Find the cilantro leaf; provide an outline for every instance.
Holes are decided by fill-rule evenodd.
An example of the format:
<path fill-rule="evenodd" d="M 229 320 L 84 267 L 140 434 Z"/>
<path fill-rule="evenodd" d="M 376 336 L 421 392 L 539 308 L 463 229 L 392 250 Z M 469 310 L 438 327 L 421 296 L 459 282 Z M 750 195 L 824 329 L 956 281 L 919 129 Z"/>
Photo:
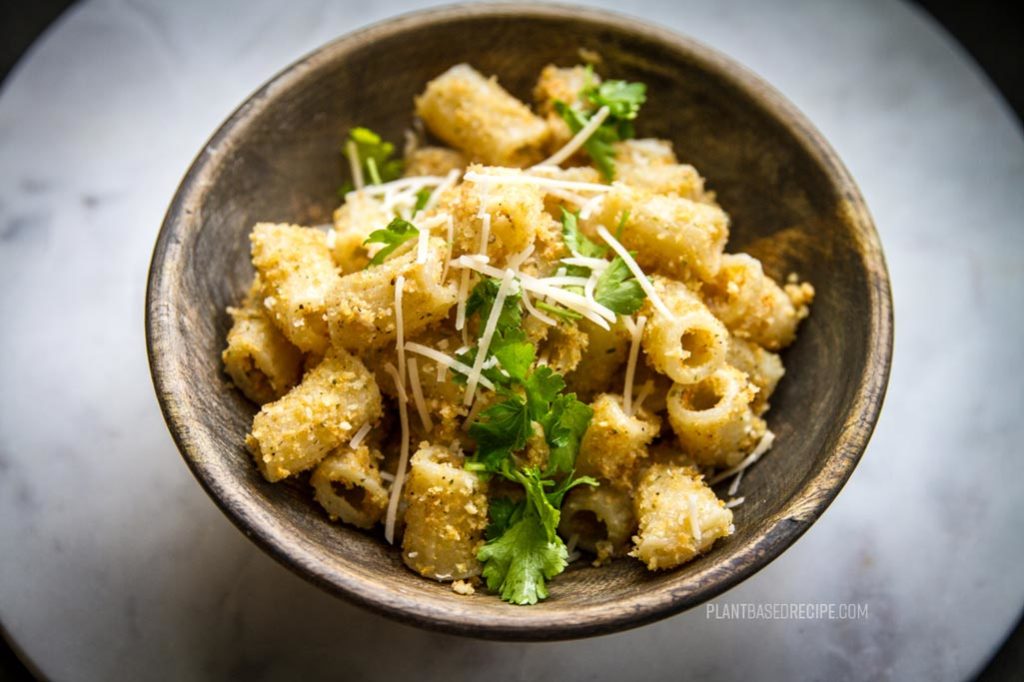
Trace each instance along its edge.
<path fill-rule="evenodd" d="M 386 228 L 372 231 L 363 244 L 379 243 L 384 245 L 370 261 L 369 265 L 380 265 L 392 253 L 405 242 L 418 236 L 419 230 L 412 224 L 400 218 L 394 218 Z"/>
<path fill-rule="evenodd" d="M 475 459 L 483 464 L 488 471 L 499 471 L 512 453 L 525 447 L 528 438 L 532 432 L 526 401 L 518 396 L 512 395 L 507 399 L 493 405 L 480 413 L 479 418 L 470 425 L 469 434 L 476 441 L 477 447 Z"/>
<path fill-rule="evenodd" d="M 482 573 L 489 589 L 499 593 L 503 600 L 516 604 L 534 604 L 548 596 L 546 581 L 561 573 L 568 563 L 568 550 L 558 535 L 551 539 L 544 524 L 536 513 L 525 512 L 519 520 L 513 524 L 499 537 L 486 543 L 477 554 L 478 558 L 484 565 Z"/>
<path fill-rule="evenodd" d="M 562 572 L 568 564 L 568 550 L 557 533 L 562 500 L 569 489 L 579 485 L 597 485 L 597 481 L 589 477 L 575 478 L 570 474 L 559 484 L 543 477 L 536 468 L 528 468 L 521 471 L 506 472 L 505 475 L 523 486 L 527 498 L 517 503 L 502 498 L 492 501 L 489 511 L 492 520 L 487 532 L 488 541 L 478 553 L 478 559 L 484 564 L 483 575 L 490 590 L 498 592 L 504 600 L 517 604 L 534 604 L 548 596 L 546 582 Z"/>
<path fill-rule="evenodd" d="M 581 256 L 601 258 L 605 257 L 607 253 L 607 247 L 596 243 L 590 239 L 580 231 L 578 223 L 578 213 L 570 212 L 562 206 L 562 234 L 565 242 L 570 251 Z"/>
<path fill-rule="evenodd" d="M 642 287 L 622 258 L 617 256 L 599 276 L 594 291 L 595 300 L 618 314 L 629 315 L 637 311 L 642 305 L 646 295 Z"/>
<path fill-rule="evenodd" d="M 480 320 L 485 321 L 489 317 L 500 287 L 500 280 L 493 278 L 483 278 L 474 288 L 467 299 L 466 306 L 466 316 L 478 314 Z M 521 322 L 520 293 L 506 295 L 497 323 L 496 330 L 501 333 L 510 328 L 518 328 Z"/>
<path fill-rule="evenodd" d="M 611 80 L 595 85 L 589 74 L 579 96 L 592 106 L 609 108 L 609 115 L 584 144 L 585 149 L 606 179 L 613 180 L 615 175 L 613 143 L 635 137 L 633 122 L 646 99 L 646 86 L 642 83 L 631 83 L 620 80 Z M 588 122 L 593 114 L 575 109 L 560 101 L 556 101 L 554 105 L 557 113 L 561 116 L 574 134 L 579 132 Z"/>
<path fill-rule="evenodd" d="M 511 379 L 520 382 L 524 381 L 535 359 L 536 350 L 533 344 L 528 341 L 525 332 L 519 328 L 513 328 L 505 331 L 496 333 L 492 339 L 491 348 L 492 355 L 498 359 L 500 367 L 508 373 Z"/>
<path fill-rule="evenodd" d="M 565 382 L 562 376 L 556 373 L 549 366 L 540 366 L 526 380 L 524 384 L 529 410 L 530 418 L 535 421 L 543 422 L 548 416 L 551 404 L 565 387 Z"/>
<path fill-rule="evenodd" d="M 594 487 L 600 486 L 599 481 L 592 477 L 588 476 L 575 477 L 574 472 L 570 472 L 552 491 L 545 493 L 546 497 L 551 505 L 556 508 L 560 508 L 563 499 L 566 493 L 570 490 L 580 485 L 588 485 Z"/>
<path fill-rule="evenodd" d="M 401 159 L 391 158 L 395 151 L 394 145 L 383 140 L 380 135 L 365 127 L 355 127 L 350 130 L 348 137 L 350 141 L 354 143 L 360 161 L 373 184 L 379 184 L 400 178 L 402 174 L 404 165 Z"/>
<path fill-rule="evenodd" d="M 569 472 L 574 468 L 581 440 L 588 428 L 593 414 L 592 408 L 577 399 L 574 393 L 560 395 L 554 399 L 547 414 L 541 421 L 549 447 L 547 472 L 552 475 Z"/>
<path fill-rule="evenodd" d="M 631 83 L 621 80 L 607 80 L 596 87 L 592 85 L 584 91 L 584 97 L 598 107 L 607 106 L 610 111 L 610 116 L 623 120 L 632 120 L 636 118 L 641 106 L 646 100 L 646 85 L 642 83 Z"/>
<path fill-rule="evenodd" d="M 428 188 L 422 188 L 416 194 L 416 201 L 413 210 L 413 215 L 414 215 L 425 208 L 432 194 L 432 190 Z"/>
<path fill-rule="evenodd" d="M 509 526 L 518 520 L 518 516 L 522 514 L 524 506 L 522 502 L 506 497 L 496 497 L 489 500 L 488 505 L 489 524 L 485 530 L 485 538 L 492 541 L 505 533 Z"/>
<path fill-rule="evenodd" d="M 622 139 L 616 124 L 609 125 L 607 121 L 594 131 L 583 145 L 585 149 L 604 176 L 609 180 L 614 179 L 614 151 L 612 144 Z M 561 101 L 555 101 L 554 105 L 557 112 L 567 124 L 574 135 L 580 131 L 589 121 L 589 115 L 585 113 L 570 107 Z"/>

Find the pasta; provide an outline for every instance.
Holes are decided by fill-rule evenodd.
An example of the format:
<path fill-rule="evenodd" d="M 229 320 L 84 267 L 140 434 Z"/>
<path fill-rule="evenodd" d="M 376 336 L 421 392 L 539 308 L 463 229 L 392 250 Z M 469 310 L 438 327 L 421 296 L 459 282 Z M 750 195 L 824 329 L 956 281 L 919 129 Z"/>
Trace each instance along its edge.
<path fill-rule="evenodd" d="M 279 398 L 296 384 L 301 374 L 303 359 L 301 352 L 290 343 L 268 317 L 260 297 L 261 285 L 257 277 L 241 308 L 227 308 L 234 322 L 227 336 L 227 346 L 222 354 L 225 369 L 237 387 L 252 401 L 261 404 Z"/>
<path fill-rule="evenodd" d="M 813 299 L 814 287 L 791 274 L 781 286 L 750 255 L 725 253 L 730 218 L 698 171 L 678 158 L 669 140 L 633 137 L 646 86 L 598 76 L 590 66 L 547 66 L 533 89 L 534 110 L 472 67 L 459 63 L 427 84 L 412 106 L 427 130 L 407 131 L 404 155 L 368 128 L 352 128 L 343 146 L 351 177 L 329 227 L 258 223 L 251 232 L 253 282 L 241 305 L 227 309 L 232 321 L 222 356 L 226 375 L 259 408 L 244 443 L 265 480 L 306 479 L 328 519 L 363 529 L 382 528 L 410 571 L 469 595 L 481 584 L 513 604 L 531 604 L 548 597 L 548 583 L 584 553 L 596 564 L 637 559 L 651 571 L 672 569 L 703 554 L 731 534 L 741 475 L 773 445 L 765 413 L 785 370 L 779 350 L 792 343 Z M 709 484 L 727 480 L 728 506 Z"/>
<path fill-rule="evenodd" d="M 487 524 L 486 484 L 479 477 L 460 466 L 459 458 L 446 448 L 427 445 L 418 450 L 410 461 L 410 474 L 404 493 L 406 511 L 404 517 L 406 526 L 403 538 L 403 559 L 410 568 L 422 575 L 436 579 L 457 580 L 477 575 L 481 569 L 476 555 L 483 542 L 483 531 Z"/>
<path fill-rule="evenodd" d="M 362 444 L 356 447 L 345 445 L 321 461 L 312 474 L 310 482 L 315 491 L 315 498 L 325 509 L 332 520 L 339 520 L 363 528 L 372 528 L 384 514 L 388 498 L 377 463 L 380 453 L 372 450 L 368 445 Z"/>
<path fill-rule="evenodd" d="M 264 405 L 254 419 L 247 445 L 266 479 L 272 483 L 315 466 L 331 451 L 356 433 L 360 427 L 379 418 L 382 410 L 381 397 L 373 377 L 359 359 L 342 350 L 334 350 L 305 375 L 301 383 L 278 400 Z"/>

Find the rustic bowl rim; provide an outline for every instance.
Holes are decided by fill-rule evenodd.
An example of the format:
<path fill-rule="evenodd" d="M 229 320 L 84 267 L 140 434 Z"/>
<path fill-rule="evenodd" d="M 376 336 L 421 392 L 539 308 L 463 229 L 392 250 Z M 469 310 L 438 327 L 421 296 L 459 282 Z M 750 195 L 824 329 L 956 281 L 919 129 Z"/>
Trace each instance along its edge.
<path fill-rule="evenodd" d="M 568 639 L 609 633 L 649 623 L 703 603 L 738 584 L 774 560 L 809 528 L 836 497 L 862 456 L 878 418 L 888 382 L 892 356 L 893 313 L 889 278 L 877 231 L 857 186 L 834 150 L 806 117 L 776 90 L 741 64 L 696 40 L 627 15 L 569 4 L 509 3 L 455 4 L 425 9 L 386 19 L 332 40 L 284 68 L 253 93 L 224 122 L 202 148 L 179 185 L 161 227 L 151 261 L 146 295 L 145 328 L 150 369 L 160 407 L 175 443 L 194 476 L 226 516 L 252 541 L 286 567 L 327 591 L 399 621 L 450 633 L 491 639 L 524 640 Z M 697 587 L 670 585 L 652 586 L 620 602 L 583 607 L 570 604 L 565 615 L 520 608 L 506 618 L 487 614 L 474 616 L 473 608 L 447 610 L 415 598 L 375 591 L 374 585 L 355 575 L 323 569 L 314 552 L 267 530 L 262 513 L 222 482 L 204 462 L 206 457 L 191 440 L 187 393 L 166 350 L 174 321 L 164 312 L 163 303 L 169 295 L 168 264 L 181 255 L 176 249 L 208 177 L 229 145 L 224 144 L 301 74 L 384 37 L 469 17 L 499 19 L 570 19 L 636 35 L 687 56 L 708 73 L 757 98 L 761 107 L 790 133 L 844 196 L 863 268 L 868 274 L 869 317 L 867 359 L 842 434 L 822 465 L 779 511 L 761 522 L 770 529 L 733 548 L 724 564 L 705 574 Z"/>

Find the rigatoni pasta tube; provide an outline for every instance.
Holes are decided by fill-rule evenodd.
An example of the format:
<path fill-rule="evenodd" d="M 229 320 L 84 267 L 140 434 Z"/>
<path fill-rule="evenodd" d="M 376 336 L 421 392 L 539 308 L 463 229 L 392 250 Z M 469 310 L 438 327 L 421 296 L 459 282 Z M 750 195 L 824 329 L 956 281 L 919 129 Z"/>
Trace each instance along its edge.
<path fill-rule="evenodd" d="M 554 105 L 556 101 L 560 101 L 571 107 L 583 109 L 594 106 L 580 97 L 586 85 L 597 85 L 602 81 L 594 72 L 581 65 L 563 68 L 548 64 L 542 70 L 533 91 L 533 95 L 538 113 L 544 117 L 551 133 L 546 149 L 553 152 L 565 145 L 574 136 L 565 120 L 559 115 Z"/>
<path fill-rule="evenodd" d="M 507 184 L 498 188 L 486 182 L 466 181 L 460 185 L 453 200 L 447 203 L 454 219 L 454 234 L 453 255 L 481 253 L 481 243 L 486 235 L 485 252 L 497 266 L 504 265 L 508 257 L 521 252 L 533 242 L 539 229 L 553 222 L 553 218 L 545 213 L 543 196 L 537 187 L 527 184 Z M 471 166 L 470 171 L 499 175 L 520 175 L 517 170 Z"/>
<path fill-rule="evenodd" d="M 424 176 L 445 176 L 452 170 L 463 170 L 467 164 L 465 156 L 458 151 L 442 147 L 426 146 L 414 150 L 406 155 L 404 173 L 405 177 Z"/>
<path fill-rule="evenodd" d="M 323 353 L 328 343 L 327 325 L 324 319 L 326 298 L 338 281 L 339 273 L 326 242 L 326 235 L 318 230 L 297 225 L 262 223 L 255 226 L 250 237 L 253 264 L 260 276 L 266 309 L 277 326 L 292 343 L 305 352 Z"/>
<path fill-rule="evenodd" d="M 746 374 L 727 364 L 699 383 L 690 385 L 676 385 L 670 390 L 667 401 L 669 422 L 685 451 L 703 466 L 728 467 L 737 464 L 764 434 L 766 427 L 765 421 L 756 416 L 751 407 L 757 388 L 749 383 Z"/>
<path fill-rule="evenodd" d="M 524 167 L 540 161 L 548 132 L 546 123 L 530 111 L 528 107 L 501 87 L 495 78 L 486 78 L 467 64 L 458 64 L 428 83 L 423 93 L 415 99 L 416 112 L 432 133 L 442 140 L 462 151 L 473 160 L 493 165 Z"/>
<path fill-rule="evenodd" d="M 662 278 L 655 278 L 654 284 L 660 297 L 672 315 L 667 317 L 656 310 L 649 300 L 644 304 L 648 320 L 645 326 L 642 342 L 648 363 L 659 372 L 668 376 L 676 383 L 689 384 L 699 382 L 723 365 L 727 351 L 729 334 L 725 327 L 711 312 L 697 296 L 682 283 Z"/>
<path fill-rule="evenodd" d="M 604 393 L 598 396 L 591 405 L 593 412 L 590 424 L 581 442 L 576 462 L 576 470 L 581 474 L 599 476 L 619 487 L 630 489 L 638 462 L 647 456 L 647 447 L 660 432 L 661 418 L 642 409 L 632 416 L 624 413 L 621 395 Z"/>
<path fill-rule="evenodd" d="M 634 509 L 639 522 L 639 532 L 634 539 L 635 547 L 630 554 L 640 560 L 651 570 L 662 570 L 676 567 L 707 551 L 717 539 L 731 535 L 734 529 L 732 513 L 705 483 L 697 470 L 691 467 L 659 463 L 649 467 L 640 479 L 634 502 Z"/>
<path fill-rule="evenodd" d="M 790 344 L 795 338 L 797 325 L 808 313 L 808 305 L 813 298 L 814 290 L 809 284 L 789 285 L 784 289 L 764 273 L 761 262 L 745 253 L 723 255 L 719 273 L 703 288 L 704 299 L 712 310 L 736 336 L 750 340 L 770 350 L 777 350 Z"/>
<path fill-rule="evenodd" d="M 559 528 L 559 533 L 563 538 L 570 539 L 575 536 L 577 546 L 598 556 L 599 562 L 611 557 L 623 556 L 628 552 L 630 540 L 637 526 L 632 500 L 629 493 L 603 482 L 598 486 L 579 486 L 570 491 L 562 504 Z"/>
<path fill-rule="evenodd" d="M 332 350 L 318 365 L 307 373 L 302 382 L 277 401 L 264 405 L 253 421 L 251 432 L 245 441 L 264 477 L 269 481 L 274 482 L 315 466 L 331 451 L 350 439 L 360 427 L 379 418 L 382 410 L 381 396 L 372 375 L 359 359 L 342 350 Z"/>
<path fill-rule="evenodd" d="M 298 382 L 301 375 L 303 360 L 302 353 L 288 341 L 270 320 L 263 306 L 260 283 L 257 276 L 241 308 L 228 308 L 233 324 L 227 335 L 227 346 L 221 355 L 226 369 L 234 384 L 250 399 L 259 405 L 281 397 Z"/>
<path fill-rule="evenodd" d="M 357 352 L 369 347 L 379 347 L 396 340 L 397 330 L 394 307 L 396 282 L 399 275 L 404 276 L 402 301 L 404 332 L 408 337 L 430 324 L 444 318 L 456 301 L 457 293 L 454 284 L 446 285 L 441 280 L 446 250 L 443 240 L 432 236 L 428 243 L 428 256 L 425 262 L 418 264 L 415 248 L 378 265 L 341 277 L 328 302 L 328 316 L 331 339 L 335 346 Z"/>
<path fill-rule="evenodd" d="M 704 180 L 693 166 L 679 163 L 669 141 L 653 139 L 632 139 L 615 143 L 613 147 L 615 155 L 616 180 L 635 188 L 658 194 L 672 194 L 698 202 L 706 202 L 709 198 L 704 191 Z"/>
<path fill-rule="evenodd" d="M 626 359 L 629 348 L 630 338 L 620 319 L 608 331 L 585 319 L 578 322 L 580 330 L 588 336 L 589 340 L 577 366 L 566 378 L 569 387 L 583 400 L 590 400 L 596 393 L 607 389 Z"/>
<path fill-rule="evenodd" d="M 459 580 L 479 574 L 480 567 L 476 554 L 484 542 L 483 532 L 488 522 L 486 484 L 478 475 L 463 468 L 460 459 L 446 448 L 423 443 L 410 460 L 409 474 L 403 490 L 405 527 L 402 544 L 402 558 L 408 567 L 424 576 L 439 580 Z"/>
<path fill-rule="evenodd" d="M 748 375 L 748 381 L 759 389 L 751 405 L 755 414 L 762 415 L 769 407 L 769 400 L 785 371 L 779 355 L 765 349 L 753 342 L 733 336 L 730 340 L 727 356 L 727 363 Z"/>
<path fill-rule="evenodd" d="M 344 203 L 333 213 L 334 235 L 328 241 L 335 262 L 344 274 L 362 270 L 368 265 L 369 259 L 364 242 L 373 231 L 386 228 L 393 217 L 392 213 L 386 210 L 382 202 L 365 192 L 356 192 L 348 195 Z"/>
<path fill-rule="evenodd" d="M 321 461 L 310 477 L 310 482 L 314 489 L 315 498 L 327 512 L 331 520 L 339 520 L 363 528 L 372 528 L 384 514 L 389 497 L 383 486 L 378 465 L 380 453 L 363 444 L 354 449 L 344 445 Z"/>
<path fill-rule="evenodd" d="M 728 216 L 717 206 L 693 201 L 682 196 L 655 194 L 617 182 L 606 195 L 599 213 L 584 225 L 603 224 L 614 232 L 616 226 L 622 223 L 620 242 L 636 254 L 635 259 L 645 271 L 663 274 L 679 279 L 688 279 L 693 275 L 703 280 L 711 279 L 717 272 L 728 236 Z"/>

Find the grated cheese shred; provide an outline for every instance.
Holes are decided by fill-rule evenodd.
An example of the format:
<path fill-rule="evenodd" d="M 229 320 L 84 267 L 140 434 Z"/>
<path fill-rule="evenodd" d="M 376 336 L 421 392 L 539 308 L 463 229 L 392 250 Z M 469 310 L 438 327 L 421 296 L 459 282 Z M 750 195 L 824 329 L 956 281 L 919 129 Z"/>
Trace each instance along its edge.
<path fill-rule="evenodd" d="M 497 323 L 505 301 L 512 284 L 514 273 L 508 268 L 504 273 L 482 335 L 472 370 L 468 376 L 464 399 L 464 404 L 468 406 L 472 404 L 477 386 L 480 381 L 484 362 L 496 329 Z"/>
<path fill-rule="evenodd" d="M 394 532 L 397 514 L 398 504 L 404 482 L 409 456 L 409 429 L 407 403 L 403 379 L 392 363 L 388 362 L 383 368 L 391 375 L 397 387 L 399 397 L 398 401 L 401 431 L 401 444 L 400 455 L 394 481 L 390 489 L 389 500 L 385 520 L 385 539 L 390 544 L 394 544 Z"/>
<path fill-rule="evenodd" d="M 579 150 L 610 115 L 610 109 L 606 106 L 602 106 L 569 142 L 546 160 L 536 165 L 543 166 L 558 166 Z"/>
<path fill-rule="evenodd" d="M 417 360 L 414 357 L 407 360 L 409 378 L 411 391 L 417 411 L 424 429 L 429 432 L 433 430 L 433 423 L 425 402 L 421 383 Z"/>
<path fill-rule="evenodd" d="M 598 226 L 597 232 L 608 245 L 621 257 L 649 298 L 657 311 L 667 318 L 671 318 L 672 314 L 663 303 L 654 287 L 625 247 L 603 226 Z"/>
<path fill-rule="evenodd" d="M 643 331 L 647 320 L 646 316 L 639 316 L 635 324 L 631 325 L 631 344 L 625 376 L 624 390 L 623 395 L 623 407 L 624 411 L 628 416 L 632 416 L 633 412 L 633 401 L 632 396 L 635 373 Z M 639 400 L 637 406 L 639 408 Z"/>

